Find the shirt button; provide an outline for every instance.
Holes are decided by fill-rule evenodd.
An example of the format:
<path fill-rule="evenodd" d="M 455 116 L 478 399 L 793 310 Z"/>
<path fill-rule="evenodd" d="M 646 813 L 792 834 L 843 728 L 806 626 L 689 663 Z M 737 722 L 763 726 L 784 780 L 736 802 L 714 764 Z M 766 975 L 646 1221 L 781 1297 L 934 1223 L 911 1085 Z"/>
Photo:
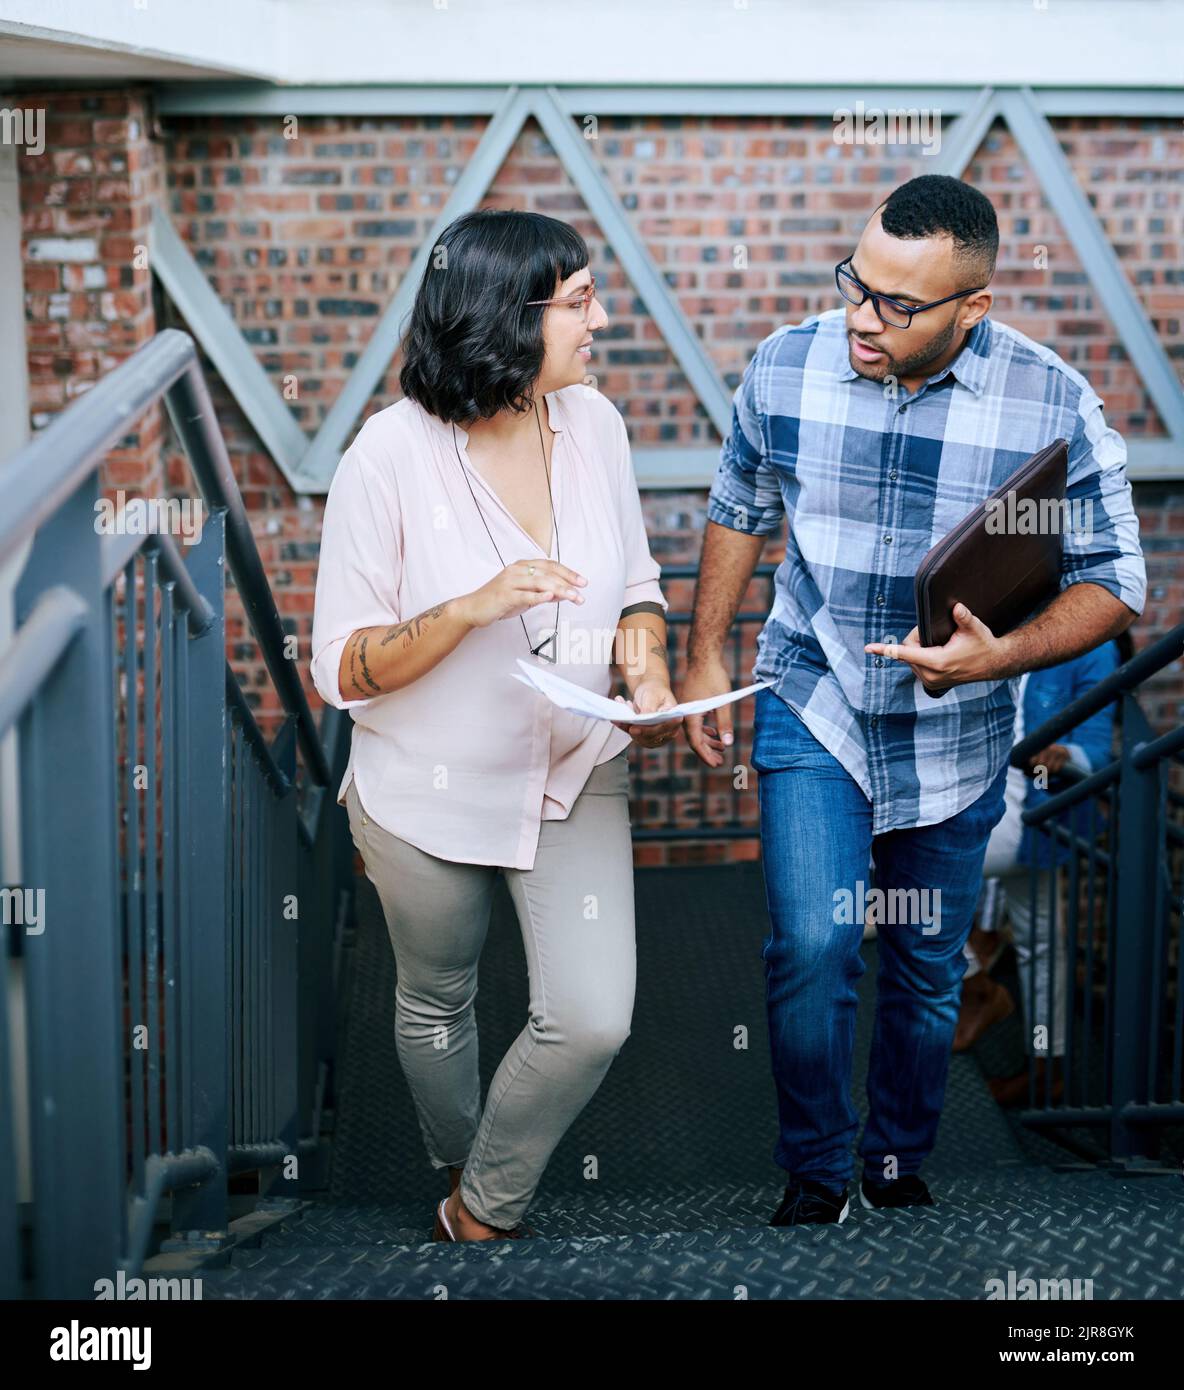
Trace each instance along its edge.
<path fill-rule="evenodd" d="M 869 720 L 869 724 L 871 728 L 876 728 L 878 725 L 878 717 L 873 717 Z"/>
<path fill-rule="evenodd" d="M 888 475 L 889 479 L 894 481 L 898 478 L 898 473 L 896 469 L 891 469 Z"/>
<path fill-rule="evenodd" d="M 892 541 L 892 534 L 886 534 L 883 539 L 885 544 L 890 544 Z"/>
<path fill-rule="evenodd" d="M 903 413 L 906 408 L 906 404 L 902 404 L 898 406 L 897 413 Z"/>
<path fill-rule="evenodd" d="M 882 594 L 877 594 L 875 597 L 875 603 L 879 606 L 884 605 L 885 601 L 885 596 Z"/>
<path fill-rule="evenodd" d="M 881 657 L 875 657 L 875 667 L 881 667 L 885 664 Z"/>

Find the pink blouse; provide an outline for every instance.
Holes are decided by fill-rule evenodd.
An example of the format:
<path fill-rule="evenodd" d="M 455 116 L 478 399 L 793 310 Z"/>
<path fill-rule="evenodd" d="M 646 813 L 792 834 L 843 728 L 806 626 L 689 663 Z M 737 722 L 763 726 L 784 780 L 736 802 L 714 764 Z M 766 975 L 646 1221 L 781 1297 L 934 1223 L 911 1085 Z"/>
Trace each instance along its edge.
<path fill-rule="evenodd" d="M 595 389 L 578 383 L 544 396 L 553 439 L 551 473 L 560 555 L 545 556 L 467 459 L 467 432 L 456 426 L 459 462 L 449 426 L 406 397 L 368 419 L 340 461 L 326 500 L 314 609 L 311 676 L 324 701 L 351 712 L 354 723 L 349 765 L 337 796 L 342 804 L 352 777 L 365 810 L 381 827 L 435 856 L 455 861 L 531 869 L 542 820 L 566 818 L 595 765 L 616 756 L 631 740 L 613 724 L 564 712 L 516 678 L 518 657 L 535 662 L 517 615 L 471 631 L 433 669 L 400 689 L 365 700 L 343 700 L 338 684 L 340 657 L 349 634 L 360 628 L 394 624 L 486 583 L 502 569 L 490 533 L 507 565 L 523 558 L 553 558 L 584 576 L 583 604 L 561 599 L 555 663 L 548 669 L 601 695 L 610 693 L 612 641 L 623 608 L 647 600 L 668 607 L 659 585 L 659 566 L 650 555 L 624 421 L 615 407 Z M 534 647 L 555 627 L 555 602 L 530 607 L 522 616 Z M 461 468 L 466 471 L 486 524 L 478 514 Z M 533 459 L 543 482 L 541 454 Z"/>

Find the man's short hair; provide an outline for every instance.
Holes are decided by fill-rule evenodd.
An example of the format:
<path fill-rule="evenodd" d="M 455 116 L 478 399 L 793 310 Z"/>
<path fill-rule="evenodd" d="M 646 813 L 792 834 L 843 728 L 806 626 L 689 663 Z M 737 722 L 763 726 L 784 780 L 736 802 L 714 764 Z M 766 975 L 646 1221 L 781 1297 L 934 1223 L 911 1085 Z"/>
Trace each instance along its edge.
<path fill-rule="evenodd" d="M 902 239 L 916 239 L 945 234 L 953 239 L 956 271 L 966 281 L 962 288 L 987 285 L 994 272 L 999 240 L 998 225 L 994 206 L 984 194 L 960 179 L 943 175 L 922 175 L 903 184 L 894 190 L 879 208 L 883 230 L 890 235 Z"/>

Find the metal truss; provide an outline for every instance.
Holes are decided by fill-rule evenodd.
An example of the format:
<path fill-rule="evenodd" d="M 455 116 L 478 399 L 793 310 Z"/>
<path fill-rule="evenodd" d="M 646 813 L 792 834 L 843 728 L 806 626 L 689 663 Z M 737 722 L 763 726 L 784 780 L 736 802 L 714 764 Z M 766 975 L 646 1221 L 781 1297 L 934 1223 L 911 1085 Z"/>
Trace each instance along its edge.
<path fill-rule="evenodd" d="M 1184 93 L 1171 91 L 993 88 L 876 89 L 778 88 L 665 89 L 520 87 L 322 88 L 219 83 L 163 88 L 156 102 L 161 115 L 490 115 L 489 124 L 314 438 L 307 438 L 164 212 L 155 209 L 150 230 L 150 264 L 292 487 L 299 492 L 326 492 L 347 438 L 390 364 L 420 280 L 443 229 L 463 213 L 479 206 L 528 118 L 535 117 L 721 437 L 730 430 L 731 393 L 571 118 L 585 114 L 812 115 L 854 107 L 934 110 L 955 116 L 929 169 L 960 176 L 997 117 L 1007 123 L 1067 234 L 1168 432 L 1168 438 L 1128 441 L 1128 475 L 1136 479 L 1184 477 L 1184 387 L 1049 126 L 1049 115 L 1184 116 Z M 718 459 L 718 448 L 635 449 L 632 453 L 640 486 L 698 487 L 710 484 Z"/>

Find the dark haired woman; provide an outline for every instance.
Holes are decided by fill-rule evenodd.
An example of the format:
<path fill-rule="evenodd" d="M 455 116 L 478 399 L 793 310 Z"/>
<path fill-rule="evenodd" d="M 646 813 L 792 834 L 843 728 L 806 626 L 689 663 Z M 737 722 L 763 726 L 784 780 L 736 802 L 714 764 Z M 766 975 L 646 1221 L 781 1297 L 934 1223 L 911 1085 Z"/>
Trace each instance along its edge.
<path fill-rule="evenodd" d="M 630 1031 L 635 979 L 633 883 L 626 752 L 630 739 L 654 747 L 676 736 L 681 719 L 645 726 L 586 719 L 561 710 L 516 678 L 519 659 L 552 661 L 561 676 L 605 696 L 616 663 L 639 713 L 672 707 L 658 566 L 649 553 L 624 423 L 613 405 L 585 382 L 594 334 L 605 326 L 582 238 L 566 224 L 537 214 L 486 210 L 462 216 L 444 232 L 418 290 L 404 344 L 403 399 L 368 419 L 339 464 L 326 502 L 313 625 L 312 675 L 319 694 L 355 720 L 350 764 L 339 792 L 368 875 L 379 893 L 397 965 L 395 1036 L 431 1164 L 451 1170 L 451 1193 L 436 1209 L 436 1239 L 485 1239 L 529 1234 L 520 1224 L 555 1145 L 591 1097 Z M 529 1019 L 496 1071 L 481 1108 L 474 1008 L 478 966 L 498 870 L 505 875 L 523 934 L 530 986 Z"/>

